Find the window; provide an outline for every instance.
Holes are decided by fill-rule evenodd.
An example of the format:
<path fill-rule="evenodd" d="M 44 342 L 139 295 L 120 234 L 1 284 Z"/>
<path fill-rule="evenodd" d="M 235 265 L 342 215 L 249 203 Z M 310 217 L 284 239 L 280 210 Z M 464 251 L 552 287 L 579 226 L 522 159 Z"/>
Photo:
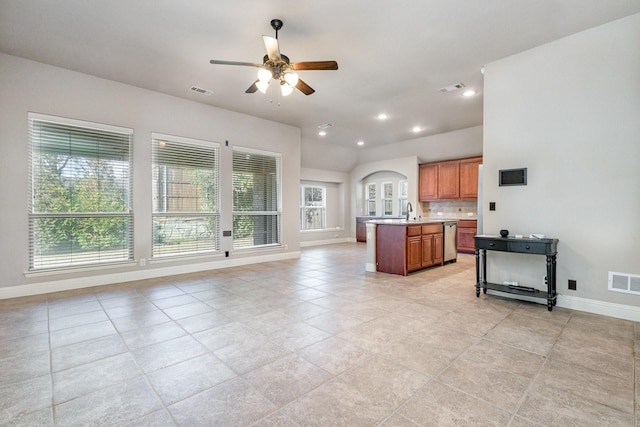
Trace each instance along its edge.
<path fill-rule="evenodd" d="M 408 180 L 401 180 L 398 184 L 399 211 L 402 216 L 406 216 L 407 212 L 408 204 Z"/>
<path fill-rule="evenodd" d="M 371 216 L 376 216 L 376 183 L 370 183 L 366 185 L 366 207 L 367 211 L 366 215 Z"/>
<path fill-rule="evenodd" d="M 205 253 L 219 250 L 219 174 L 218 170 L 219 152 L 219 144 L 210 142 L 152 134 L 152 171 L 153 233 L 152 256 L 157 257 Z"/>
<path fill-rule="evenodd" d="M 256 247 L 280 244 L 281 238 L 281 156 L 278 154 L 235 147 L 233 151 L 233 172 L 232 176 L 233 198 L 233 249 Z"/>
<path fill-rule="evenodd" d="M 132 189 L 130 175 L 132 163 L 132 130 L 104 125 L 51 117 L 29 113 L 30 146 L 29 262 L 29 270 L 37 270 L 133 260 L 133 228 Z"/>
<path fill-rule="evenodd" d="M 385 216 L 391 216 L 393 213 L 393 186 L 392 182 L 385 182 L 381 184 L 382 189 L 382 193 L 383 211 Z"/>
<path fill-rule="evenodd" d="M 324 229 L 326 226 L 326 188 L 322 186 L 313 186 L 301 185 L 300 198 L 300 214 L 301 230 L 320 229 Z"/>

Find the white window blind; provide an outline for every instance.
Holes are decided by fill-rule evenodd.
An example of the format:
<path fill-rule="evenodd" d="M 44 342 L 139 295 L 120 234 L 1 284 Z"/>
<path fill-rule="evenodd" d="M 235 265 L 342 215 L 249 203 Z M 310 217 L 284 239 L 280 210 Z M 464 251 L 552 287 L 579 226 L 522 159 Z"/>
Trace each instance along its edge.
<path fill-rule="evenodd" d="M 372 216 L 376 216 L 376 193 L 377 195 L 376 188 L 376 183 L 367 183 L 366 186 L 366 215 Z"/>
<path fill-rule="evenodd" d="M 29 250 L 29 270 L 39 270 L 133 260 L 133 224 L 131 168 L 132 164 L 132 130 L 110 126 L 52 117 L 29 113 L 30 164 Z"/>
<path fill-rule="evenodd" d="M 220 197 L 219 184 L 219 144 L 215 143 L 158 134 L 152 134 L 152 161 L 153 235 L 152 256 L 157 257 L 205 253 L 219 250 Z"/>
<path fill-rule="evenodd" d="M 402 180 L 398 182 L 399 205 L 399 211 L 402 216 L 404 216 L 407 214 L 408 204 L 408 180 Z"/>
<path fill-rule="evenodd" d="M 232 178 L 233 194 L 233 249 L 276 245 L 281 243 L 281 158 L 279 154 L 234 147 L 233 156 L 233 174 Z"/>
<path fill-rule="evenodd" d="M 319 186 L 301 185 L 300 198 L 300 216 L 301 230 L 320 229 L 324 229 L 326 220 L 326 188 L 323 186 Z"/>
<path fill-rule="evenodd" d="M 383 211 L 385 216 L 391 216 L 393 213 L 393 186 L 392 182 L 385 182 L 381 184 L 382 193 L 382 197 Z"/>

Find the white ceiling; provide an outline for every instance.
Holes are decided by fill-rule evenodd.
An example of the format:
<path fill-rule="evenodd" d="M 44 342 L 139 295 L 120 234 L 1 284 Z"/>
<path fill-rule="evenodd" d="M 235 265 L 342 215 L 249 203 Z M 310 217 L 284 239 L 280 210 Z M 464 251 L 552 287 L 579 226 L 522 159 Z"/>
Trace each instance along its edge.
<path fill-rule="evenodd" d="M 443 0 L 350 1 L 338 0 L 236 0 L 228 2 L 205 0 L 119 0 L 101 1 L 72 0 L 0 0 L 0 51 L 10 54 L 302 128 L 302 139 L 352 147 L 359 140 L 372 147 L 482 124 L 483 80 L 480 70 L 484 64 L 640 11 L 639 0 Z M 279 33 L 280 50 L 294 62 L 317 60 L 337 60 L 338 71 L 302 71 L 299 76 L 317 91 L 308 97 L 297 91 L 283 99 L 275 92 L 247 94 L 243 93 L 256 78 L 256 68 L 208 64 L 213 59 L 261 63 L 265 50 L 261 35 L 275 35 L 269 21 L 277 17 L 285 22 Z M 439 88 L 460 82 L 480 93 L 472 98 L 462 98 L 461 91 L 441 93 Z M 214 91 L 212 96 L 199 95 L 188 89 L 194 85 Z M 319 124 L 332 123 L 325 137 L 317 136 Z M 383 111 L 390 116 L 384 123 L 375 118 Z M 416 135 L 410 131 L 414 125 L 426 130 Z"/>

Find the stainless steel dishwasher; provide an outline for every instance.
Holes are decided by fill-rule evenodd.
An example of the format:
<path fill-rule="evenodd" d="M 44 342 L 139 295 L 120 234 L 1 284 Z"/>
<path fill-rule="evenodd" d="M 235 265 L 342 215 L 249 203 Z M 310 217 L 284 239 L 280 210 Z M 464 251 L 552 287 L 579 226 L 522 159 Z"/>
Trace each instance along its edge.
<path fill-rule="evenodd" d="M 450 221 L 444 222 L 444 262 L 455 262 L 457 259 L 457 221 Z"/>

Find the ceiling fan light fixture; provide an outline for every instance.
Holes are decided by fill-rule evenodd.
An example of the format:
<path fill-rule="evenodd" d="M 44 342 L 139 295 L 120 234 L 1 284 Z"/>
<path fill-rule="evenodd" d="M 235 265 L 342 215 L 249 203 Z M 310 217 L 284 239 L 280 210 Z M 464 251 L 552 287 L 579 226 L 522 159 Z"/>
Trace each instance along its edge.
<path fill-rule="evenodd" d="M 297 85 L 299 78 L 297 73 L 289 72 L 285 74 L 284 75 L 284 79 L 291 87 L 295 87 Z"/>
<path fill-rule="evenodd" d="M 290 95 L 293 91 L 293 88 L 287 82 L 283 81 L 281 83 L 281 88 L 282 96 L 286 96 Z"/>
<path fill-rule="evenodd" d="M 269 84 L 269 82 L 267 81 L 258 81 L 257 83 L 256 81 L 256 86 L 261 93 L 265 94 Z"/>
<path fill-rule="evenodd" d="M 261 82 L 267 83 L 268 85 L 269 79 L 270 81 L 273 76 L 273 75 L 272 71 L 266 68 L 260 68 L 258 72 L 258 80 Z"/>

